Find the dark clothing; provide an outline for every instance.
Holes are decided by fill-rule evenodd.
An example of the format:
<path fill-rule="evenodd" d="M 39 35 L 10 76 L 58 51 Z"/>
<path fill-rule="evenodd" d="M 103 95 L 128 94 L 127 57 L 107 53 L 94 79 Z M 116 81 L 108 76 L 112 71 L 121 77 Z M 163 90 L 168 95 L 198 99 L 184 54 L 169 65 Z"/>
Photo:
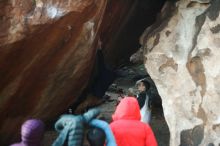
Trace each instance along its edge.
<path fill-rule="evenodd" d="M 140 109 L 143 107 L 146 101 L 145 102 L 146 98 L 146 95 L 148 95 L 149 99 L 148 103 L 148 107 L 151 108 L 152 106 L 152 97 L 150 93 L 149 92 L 145 93 L 147 92 L 142 92 L 138 94 L 138 98 L 137 98 L 139 106 L 140 106 Z"/>
<path fill-rule="evenodd" d="M 102 129 L 105 133 L 106 137 L 106 146 L 117 146 L 114 136 L 110 128 L 110 127 L 107 122 L 101 120 L 95 119 L 93 119 L 89 124 L 94 127 Z"/>
<path fill-rule="evenodd" d="M 104 61 L 104 57 L 101 50 L 99 49 L 98 48 L 95 61 L 92 73 L 90 79 L 86 88 L 78 98 L 76 102 L 74 102 L 71 106 L 72 110 L 75 111 L 78 105 L 81 103 L 87 98 L 88 94 L 92 94 L 94 96 L 99 98 L 100 100 L 104 96 L 106 91 L 111 84 L 112 84 L 116 77 L 116 73 L 106 65 Z"/>
<path fill-rule="evenodd" d="M 140 81 L 144 81 L 146 83 L 147 81 L 150 85 L 150 87 L 147 91 L 148 96 L 150 97 L 151 103 L 153 106 L 161 106 L 162 104 L 161 98 L 157 90 L 157 88 L 154 82 L 150 77 L 151 76 L 149 76 L 145 78 L 140 80 Z M 137 82 L 139 82 L 138 80 Z"/>
<path fill-rule="evenodd" d="M 101 50 L 98 49 L 97 54 L 95 66 L 94 71 L 94 79 L 91 86 L 90 92 L 95 96 L 101 98 L 105 95 L 105 93 L 108 88 L 112 83 L 116 77 L 116 73 L 108 67 L 105 63 L 103 55 Z"/>
<path fill-rule="evenodd" d="M 138 98 L 137 98 L 140 109 L 144 106 L 146 98 L 146 92 L 140 92 L 142 93 L 138 94 Z"/>

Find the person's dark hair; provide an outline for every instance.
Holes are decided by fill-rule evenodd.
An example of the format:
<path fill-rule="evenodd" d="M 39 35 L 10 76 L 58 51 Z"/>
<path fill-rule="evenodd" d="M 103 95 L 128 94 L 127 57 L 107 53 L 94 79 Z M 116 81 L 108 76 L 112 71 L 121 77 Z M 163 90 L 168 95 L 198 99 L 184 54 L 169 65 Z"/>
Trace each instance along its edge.
<path fill-rule="evenodd" d="M 145 85 L 146 89 L 146 91 L 150 89 L 150 83 L 146 80 L 141 80 L 141 82 Z"/>
<path fill-rule="evenodd" d="M 105 142 L 106 137 L 104 131 L 102 129 L 93 127 L 93 128 L 90 129 L 87 134 L 87 138 L 90 144 L 90 146 L 102 146 L 106 143 Z"/>

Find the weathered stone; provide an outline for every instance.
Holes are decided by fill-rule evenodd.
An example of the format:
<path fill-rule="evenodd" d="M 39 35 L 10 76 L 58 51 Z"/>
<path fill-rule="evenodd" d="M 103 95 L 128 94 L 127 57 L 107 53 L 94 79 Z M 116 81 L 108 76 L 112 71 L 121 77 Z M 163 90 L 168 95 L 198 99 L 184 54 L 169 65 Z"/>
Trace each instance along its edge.
<path fill-rule="evenodd" d="M 133 63 L 135 63 L 140 64 L 138 63 L 143 64 L 143 60 L 144 62 L 143 57 L 143 50 L 141 47 L 136 53 L 132 54 L 131 58 L 130 56 L 130 61 Z"/>
<path fill-rule="evenodd" d="M 212 143 L 210 143 L 206 146 L 214 146 L 214 144 Z"/>
<path fill-rule="evenodd" d="M 219 12 L 220 0 L 204 1 L 197 1 L 183 0 L 185 1 L 170 2 L 169 0 L 162 11 L 162 13 L 155 24 L 146 29 L 141 38 L 142 47 L 144 50 L 144 57 L 146 69 L 154 81 L 161 96 L 164 110 L 164 114 L 170 130 L 170 145 L 173 146 L 182 145 L 180 146 L 189 145 L 207 145 L 211 143 L 215 145 L 219 145 L 220 128 L 217 126 L 213 126 L 220 124 L 220 110 L 219 106 L 220 98 L 220 91 L 218 87 L 220 83 L 220 49 L 220 35 L 218 26 L 220 22 Z M 172 8 L 171 11 L 163 11 L 168 8 Z"/>
<path fill-rule="evenodd" d="M 8 24 L 8 28 L 4 27 L 0 40 L 0 74 L 1 78 L 0 91 L 0 133 L 1 137 L 0 142 L 3 145 L 8 145 L 9 140 L 20 128 L 21 123 L 28 118 L 39 118 L 45 121 L 54 117 L 61 113 L 66 109 L 68 105 L 75 101 L 87 84 L 92 68 L 96 50 L 95 45 L 97 38 L 97 33 L 100 26 L 100 22 L 104 13 L 105 1 L 95 2 L 87 1 L 69 1 L 68 5 L 58 1 L 54 2 L 48 1 L 36 1 L 35 8 L 30 7 L 34 1 L 27 2 L 25 1 L 8 1 L 4 5 L 4 9 L 0 10 L 3 15 L 2 24 Z"/>
<path fill-rule="evenodd" d="M 197 126 L 192 129 L 188 130 L 184 130 L 182 131 L 180 137 L 181 135 L 180 141 L 181 139 L 180 146 L 199 146 L 199 145 L 203 139 L 204 137 L 204 127 L 202 126 Z"/>
<path fill-rule="evenodd" d="M 217 24 L 217 25 L 209 29 L 213 32 L 211 33 L 218 33 L 220 30 L 220 24 Z"/>
<path fill-rule="evenodd" d="M 69 105 L 75 102 L 87 85 L 94 63 L 97 46 L 97 40 L 104 35 L 106 37 L 102 41 L 104 46 L 111 46 L 114 42 L 113 38 L 120 34 L 120 30 L 133 14 L 138 0 L 129 0 L 125 4 L 123 0 L 114 1 L 100 0 L 66 0 L 68 1 L 57 0 L 53 1 L 49 0 L 1 0 L 0 3 L 0 92 L 0 141 L 1 145 L 8 145 L 10 140 L 18 133 L 21 123 L 30 118 L 39 118 L 46 122 L 55 117 L 66 110 Z M 105 40 L 110 38 L 112 41 Z"/>
<path fill-rule="evenodd" d="M 191 0 L 192 2 L 205 3 L 210 3 L 211 0 Z"/>

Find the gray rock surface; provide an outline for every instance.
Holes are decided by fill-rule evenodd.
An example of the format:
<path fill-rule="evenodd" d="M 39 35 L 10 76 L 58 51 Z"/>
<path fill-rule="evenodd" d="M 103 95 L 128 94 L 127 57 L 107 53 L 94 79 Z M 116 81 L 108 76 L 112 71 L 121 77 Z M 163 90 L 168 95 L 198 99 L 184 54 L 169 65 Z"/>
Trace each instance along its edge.
<path fill-rule="evenodd" d="M 170 146 L 196 146 L 198 145 L 203 146 L 212 144 L 219 145 L 220 141 L 220 110 L 219 106 L 220 100 L 220 91 L 219 87 L 220 81 L 220 18 L 219 14 L 220 8 L 220 0 L 213 0 L 210 2 L 202 2 L 186 0 L 182 0 L 174 3 L 168 1 L 165 5 L 157 22 L 153 25 L 145 30 L 140 40 L 144 54 L 145 67 L 157 86 L 160 96 L 161 96 L 164 110 L 164 114 L 170 130 Z"/>

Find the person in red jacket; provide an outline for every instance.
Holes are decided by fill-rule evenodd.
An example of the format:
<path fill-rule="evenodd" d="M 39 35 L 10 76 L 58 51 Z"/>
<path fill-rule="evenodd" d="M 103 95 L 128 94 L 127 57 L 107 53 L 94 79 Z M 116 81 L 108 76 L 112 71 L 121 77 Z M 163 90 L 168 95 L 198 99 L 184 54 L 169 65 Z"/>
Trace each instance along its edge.
<path fill-rule="evenodd" d="M 147 124 L 140 121 L 141 117 L 140 112 L 140 110 L 137 99 L 133 97 L 126 97 L 121 100 L 121 101 L 117 107 L 115 112 L 112 116 L 113 122 L 109 124 L 111 128 L 116 140 L 117 145 L 120 146 L 157 146 L 157 142 L 155 138 L 154 134 L 150 126 Z"/>

